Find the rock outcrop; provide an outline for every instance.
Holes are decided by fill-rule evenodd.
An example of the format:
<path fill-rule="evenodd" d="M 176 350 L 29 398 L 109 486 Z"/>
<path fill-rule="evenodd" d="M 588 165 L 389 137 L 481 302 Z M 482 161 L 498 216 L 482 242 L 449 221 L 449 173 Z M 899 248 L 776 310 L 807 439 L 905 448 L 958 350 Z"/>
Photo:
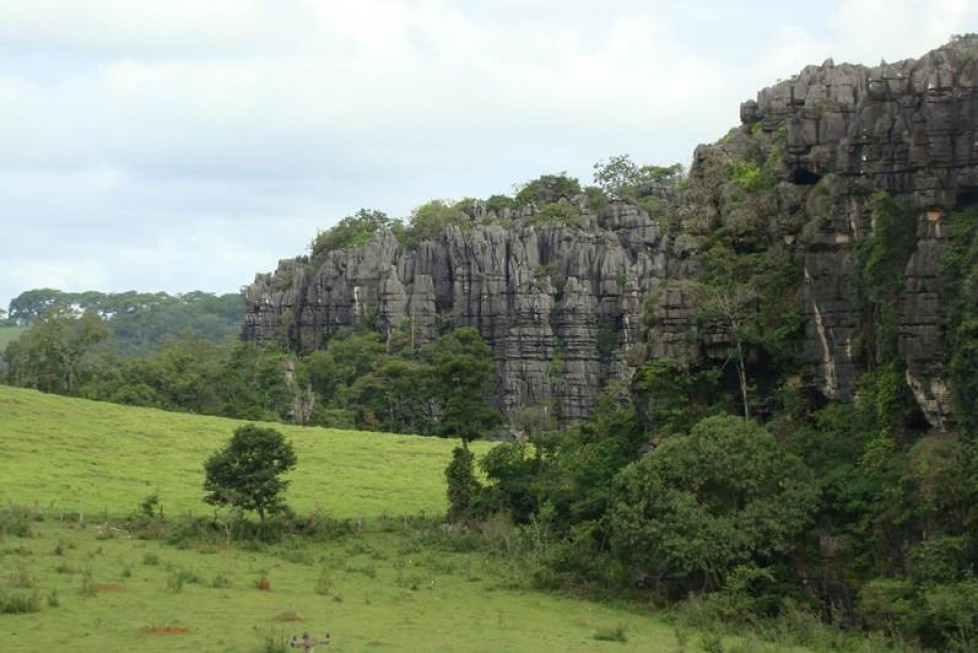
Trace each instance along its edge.
<path fill-rule="evenodd" d="M 629 350 L 642 342 L 642 299 L 664 273 L 664 242 L 660 229 L 648 215 L 626 202 L 612 202 L 603 215 L 600 227 L 582 229 L 558 225 L 524 226 L 518 219 L 512 227 L 472 222 L 448 228 L 437 241 L 422 242 L 414 251 L 400 246 L 391 232 L 381 232 L 364 248 L 330 251 L 316 259 L 283 260 L 274 274 L 260 274 L 248 289 L 244 338 L 267 343 L 285 334 L 296 349 L 306 352 L 323 346 L 340 327 L 368 327 L 387 334 L 409 319 L 416 346 L 423 347 L 444 330 L 464 326 L 476 327 L 495 353 L 499 368 L 504 410 L 535 404 L 554 408 L 564 423 L 584 417 L 608 380 L 626 378 L 630 369 L 626 362 Z"/>
<path fill-rule="evenodd" d="M 827 399 L 851 400 L 860 374 L 867 369 L 860 343 L 863 326 L 855 265 L 857 247 L 874 231 L 869 207 L 873 193 L 880 190 L 912 207 L 916 222 L 916 242 L 905 268 L 905 285 L 899 299 L 899 346 L 906 363 L 906 379 L 926 419 L 938 429 L 951 425 L 952 411 L 942 319 L 944 303 L 939 256 L 948 233 L 948 214 L 978 202 L 978 36 L 963 37 L 918 59 L 872 67 L 826 62 L 765 90 L 741 106 L 742 126 L 716 145 L 699 147 L 691 174 L 689 193 L 677 212 L 686 241 L 683 251 L 669 250 L 666 257 L 694 261 L 708 234 L 720 227 L 734 228 L 745 219 L 766 232 L 768 247 L 788 248 L 802 260 L 804 280 L 799 299 L 805 330 L 802 359 L 810 365 L 809 379 Z M 657 314 L 663 316 L 653 328 L 658 355 L 680 355 L 691 318 L 693 301 L 679 289 L 663 294 Z M 744 160 L 771 162 L 778 181 L 767 193 L 756 194 L 750 202 L 732 202 L 728 191 L 732 165 Z M 696 278 L 694 269 L 680 270 L 675 279 Z"/>
<path fill-rule="evenodd" d="M 804 331 L 801 353 L 807 382 L 827 399 L 850 400 L 866 363 L 859 345 L 864 319 L 854 281 L 856 250 L 874 232 L 869 204 L 873 193 L 881 190 L 914 208 L 917 234 L 899 301 L 899 346 L 906 363 L 906 379 L 924 415 L 935 428 L 953 424 L 945 342 L 940 258 L 950 213 L 978 202 L 978 37 L 968 35 L 917 59 L 871 67 L 826 62 L 766 89 L 741 106 L 741 125 L 716 144 L 697 148 L 685 192 L 669 201 L 668 220 L 654 220 L 629 202 L 613 201 L 602 216 L 584 215 L 593 227 L 529 226 L 517 219 L 507 228 L 472 217 L 471 223 L 448 228 L 438 239 L 408 250 L 386 232 L 361 249 L 331 251 L 317 258 L 282 261 L 276 273 L 259 275 L 248 291 L 244 337 L 264 342 L 287 334 L 293 346 L 304 352 L 321 346 L 342 326 L 367 326 L 385 333 L 409 317 L 419 344 L 433 340 L 443 328 L 474 325 L 495 351 L 502 383 L 501 405 L 508 409 L 539 403 L 556 406 L 564 422 L 584 417 L 607 381 L 627 378 L 634 357 L 646 355 L 688 362 L 722 355 L 723 336 L 696 328 L 699 299 L 692 288 L 702 273 L 701 253 L 717 229 L 758 235 L 768 251 L 790 256 L 804 269 L 797 301 Z M 741 163 L 753 161 L 758 174 L 770 176 L 770 183 L 736 178 Z"/>

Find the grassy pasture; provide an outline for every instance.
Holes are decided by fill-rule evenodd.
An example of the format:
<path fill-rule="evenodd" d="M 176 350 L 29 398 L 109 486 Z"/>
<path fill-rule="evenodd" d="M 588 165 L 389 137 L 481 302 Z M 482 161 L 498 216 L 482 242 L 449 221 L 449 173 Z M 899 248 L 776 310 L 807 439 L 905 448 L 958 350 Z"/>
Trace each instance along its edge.
<path fill-rule="evenodd" d="M 293 634 L 331 632 L 331 651 L 635 651 L 673 653 L 678 650 L 673 629 L 655 617 L 584 601 L 512 589 L 491 559 L 481 554 L 429 549 L 406 529 L 347 537 L 323 543 L 300 542 L 251 551 L 219 544 L 186 550 L 153 540 L 145 541 L 91 525 L 84 529 L 51 519 L 31 525 L 32 537 L 7 537 L 0 541 L 0 577 L 8 593 L 37 597 L 40 611 L 24 614 L 0 614 L 0 651 L 176 651 L 244 653 L 277 650 L 267 644 L 288 640 Z M 693 636 L 686 651 L 700 651 Z M 261 579 L 266 579 L 268 590 L 260 589 Z"/>
<path fill-rule="evenodd" d="M 202 502 L 203 461 L 230 438 L 233 430 L 243 422 L 228 419 L 172 413 L 55 396 L 0 385 L 0 505 L 19 504 L 93 517 L 127 515 L 148 495 L 159 492 L 166 514 L 209 514 L 213 508 Z M 440 514 L 446 509 L 443 472 L 458 441 L 443 439 L 270 424 L 294 443 L 299 463 L 289 477 L 293 481 L 286 494 L 287 502 L 299 513 L 320 508 L 333 517 Z M 484 451 L 487 443 L 475 443 L 477 453 Z"/>
<path fill-rule="evenodd" d="M 26 537 L 0 529 L 0 601 L 25 600 L 37 610 L 22 614 L 0 614 L 0 651 L 270 651 L 296 633 L 331 630 L 333 651 L 664 651 L 676 651 L 673 629 L 651 615 L 518 589 L 520 573 L 481 551 L 459 551 L 431 545 L 420 534 L 435 522 L 423 519 L 421 528 L 394 515 L 439 515 L 445 508 L 443 471 L 455 443 L 447 440 L 273 425 L 292 439 L 300 459 L 286 497 L 300 513 L 321 507 L 334 518 L 367 517 L 367 532 L 324 542 L 293 540 L 271 546 L 225 545 L 221 535 L 184 546 L 137 538 L 116 520 L 135 511 L 139 500 L 158 490 L 171 520 L 189 512 L 208 515 L 212 508 L 201 502 L 202 460 L 228 438 L 238 422 L 90 402 L 0 386 L 0 512 L 20 504 L 38 516 Z M 259 589 L 264 577 L 270 590 Z"/>
<path fill-rule="evenodd" d="M 526 568 L 482 546 L 458 546 L 468 535 L 446 532 L 436 517 L 445 510 L 444 470 L 455 442 L 440 439 L 272 425 L 293 440 L 300 459 L 286 498 L 300 514 L 320 508 L 333 518 L 366 517 L 364 533 L 347 532 L 329 540 L 289 539 L 274 545 L 227 541 L 220 531 L 199 537 L 140 539 L 123 521 L 148 494 L 160 493 L 171 527 L 188 523 L 183 514 L 210 515 L 212 508 L 201 502 L 202 460 L 226 441 L 239 422 L 83 401 L 0 386 L 0 651 L 174 651 L 255 653 L 286 652 L 288 638 L 304 631 L 332 633 L 331 651 L 641 651 L 651 653 L 691 653 L 721 649 L 729 653 L 802 651 L 773 643 L 679 631 L 645 608 L 615 606 L 526 590 Z"/>

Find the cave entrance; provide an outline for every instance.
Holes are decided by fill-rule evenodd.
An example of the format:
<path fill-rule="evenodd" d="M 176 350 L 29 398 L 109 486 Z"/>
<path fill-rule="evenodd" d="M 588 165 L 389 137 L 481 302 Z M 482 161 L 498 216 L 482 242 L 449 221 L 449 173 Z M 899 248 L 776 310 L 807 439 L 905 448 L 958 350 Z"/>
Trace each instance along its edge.
<path fill-rule="evenodd" d="M 798 185 L 814 185 L 821 179 L 821 175 L 804 168 L 794 168 L 791 173 L 791 182 Z"/>
<path fill-rule="evenodd" d="M 964 210 L 970 207 L 978 205 L 978 186 L 962 186 L 958 188 L 956 199 L 956 209 L 959 211 Z"/>

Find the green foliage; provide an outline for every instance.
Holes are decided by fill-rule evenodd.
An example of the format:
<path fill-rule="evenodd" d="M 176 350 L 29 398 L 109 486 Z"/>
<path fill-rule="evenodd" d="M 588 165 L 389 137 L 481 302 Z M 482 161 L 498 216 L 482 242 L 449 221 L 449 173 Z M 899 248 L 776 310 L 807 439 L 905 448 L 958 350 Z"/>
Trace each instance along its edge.
<path fill-rule="evenodd" d="M 573 227 L 579 227 L 583 226 L 583 217 L 579 209 L 574 205 L 566 201 L 561 201 L 544 204 L 532 217 L 526 219 L 527 224 L 540 226 L 547 225 L 561 225 Z"/>
<path fill-rule="evenodd" d="M 344 218 L 327 231 L 318 233 L 309 247 L 314 256 L 330 250 L 362 247 L 369 243 L 376 233 L 392 227 L 394 223 L 384 212 L 362 208 L 353 214 Z"/>
<path fill-rule="evenodd" d="M 440 337 L 432 348 L 434 396 L 439 406 L 437 433 L 444 436 L 461 438 L 465 447 L 469 441 L 483 437 L 503 421 L 501 414 L 490 402 L 497 390 L 496 369 L 491 350 L 473 327 L 463 327 Z"/>
<path fill-rule="evenodd" d="M 455 520 L 461 519 L 467 515 L 473 500 L 480 490 L 480 485 L 475 476 L 474 461 L 474 455 L 468 448 L 456 447 L 452 453 L 452 459 L 445 470 L 449 508 L 448 514 L 450 519 Z"/>
<path fill-rule="evenodd" d="M 451 225 L 459 225 L 467 222 L 467 216 L 463 211 L 461 203 L 455 203 L 436 199 L 428 202 L 414 209 L 406 225 L 401 224 L 395 225 L 394 233 L 400 243 L 405 246 L 412 249 L 418 247 L 421 242 L 437 240 L 445 229 Z"/>
<path fill-rule="evenodd" d="M 710 414 L 720 412 L 724 402 L 719 389 L 719 370 L 714 367 L 686 368 L 669 359 L 657 358 L 644 363 L 634 373 L 632 387 L 636 403 L 653 432 L 667 434 L 687 432 L 698 422 Z M 720 406 L 715 405 L 719 398 Z"/>
<path fill-rule="evenodd" d="M 583 193 L 579 180 L 568 176 L 565 171 L 558 174 L 546 174 L 525 183 L 518 189 L 515 198 L 516 206 L 524 206 L 533 203 L 539 207 L 550 204 L 555 204 L 563 200 L 570 200 Z"/>
<path fill-rule="evenodd" d="M 914 250 L 916 237 L 916 218 L 912 207 L 882 192 L 876 192 L 869 203 L 872 219 L 872 234 L 862 241 L 856 251 L 856 258 L 859 271 L 859 286 L 864 308 L 864 316 L 862 322 L 864 329 L 864 344 L 870 364 L 885 365 L 898 358 L 899 297 L 903 289 L 906 264 Z"/>
<path fill-rule="evenodd" d="M 776 178 L 766 166 L 762 166 L 752 161 L 746 160 L 736 162 L 731 170 L 729 180 L 740 187 L 745 191 L 750 193 L 772 188 L 776 182 Z"/>
<path fill-rule="evenodd" d="M 978 283 L 978 205 L 951 216 L 950 221 L 950 237 L 942 253 L 941 270 L 947 298 L 944 329 L 950 352 L 949 368 L 957 422 L 973 437 L 978 433 L 978 403 L 974 399 L 978 394 L 978 376 L 973 371 L 978 368 L 978 304 L 975 300 Z"/>
<path fill-rule="evenodd" d="M 257 512 L 263 528 L 266 520 L 266 515 L 279 513 L 286 509 L 281 493 L 288 487 L 288 481 L 278 478 L 296 465 L 297 457 L 291 444 L 276 430 L 249 424 L 236 429 L 231 439 L 224 448 L 212 455 L 204 464 L 205 475 L 204 489 L 209 492 L 204 499 L 207 503 Z"/>
<path fill-rule="evenodd" d="M 487 210 L 495 213 L 499 216 L 504 211 L 508 209 L 516 209 L 516 203 L 513 198 L 505 195 L 495 194 L 497 195 L 490 196 L 485 202 Z"/>
<path fill-rule="evenodd" d="M 243 299 L 240 293 L 217 295 L 196 291 L 173 296 L 163 293 L 141 293 L 133 291 L 118 293 L 104 293 L 92 291 L 70 293 L 52 289 L 37 289 L 23 293 L 11 302 L 11 319 L 21 326 L 29 326 L 50 315 L 81 315 L 86 312 L 93 312 L 103 319 L 109 330 L 109 337 L 98 347 L 126 357 L 144 357 L 172 338 L 188 334 L 213 342 L 228 343 L 239 334 L 243 311 Z"/>
<path fill-rule="evenodd" d="M 682 165 L 678 163 L 667 166 L 644 165 L 640 167 L 632 161 L 628 154 L 609 157 L 607 161 L 602 160 L 594 164 L 594 183 L 607 194 L 614 197 L 626 197 L 637 199 L 659 187 L 674 190 L 683 182 L 685 177 Z"/>
<path fill-rule="evenodd" d="M 646 457 L 625 469 L 618 477 L 610 521 L 612 546 L 634 571 L 640 570 L 686 589 L 693 587 L 718 587 L 735 567 L 789 551 L 817 506 L 818 490 L 810 471 L 768 433 L 756 425 L 734 417 L 709 417 L 695 426 L 689 435 L 669 438 Z"/>
<path fill-rule="evenodd" d="M 422 363 L 394 357 L 383 357 L 371 371 L 356 379 L 348 391 L 351 405 L 356 407 L 357 425 L 365 430 L 378 430 L 403 433 L 430 434 L 435 426 L 431 403 L 433 390 L 430 367 Z"/>
<path fill-rule="evenodd" d="M 39 389 L 43 391 L 70 395 L 78 393 L 79 386 L 90 371 L 91 355 L 96 346 L 108 336 L 108 330 L 103 320 L 92 310 L 78 316 L 68 310 L 59 310 L 43 314 L 18 340 L 9 344 L 4 354 L 7 367 L 7 379 L 14 385 Z"/>

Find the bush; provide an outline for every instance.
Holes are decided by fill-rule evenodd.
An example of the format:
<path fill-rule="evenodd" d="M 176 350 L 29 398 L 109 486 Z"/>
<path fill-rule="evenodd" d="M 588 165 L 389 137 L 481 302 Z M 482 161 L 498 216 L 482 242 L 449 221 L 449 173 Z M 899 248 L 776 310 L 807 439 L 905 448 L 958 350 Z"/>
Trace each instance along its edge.
<path fill-rule="evenodd" d="M 881 631 L 890 634 L 908 635 L 916 631 L 918 610 L 913 601 L 914 590 L 910 583 L 901 579 L 876 579 L 864 585 L 860 591 L 856 608 L 857 615 L 862 624 L 869 629 Z"/>

